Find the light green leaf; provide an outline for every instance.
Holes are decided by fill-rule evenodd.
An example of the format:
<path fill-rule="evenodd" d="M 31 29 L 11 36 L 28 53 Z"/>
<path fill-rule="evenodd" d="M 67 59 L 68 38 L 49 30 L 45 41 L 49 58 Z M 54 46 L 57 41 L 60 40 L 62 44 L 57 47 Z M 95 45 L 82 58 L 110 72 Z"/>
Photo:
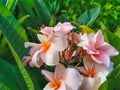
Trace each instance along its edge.
<path fill-rule="evenodd" d="M 120 39 L 120 25 L 115 29 L 114 34 L 117 35 Z"/>
<path fill-rule="evenodd" d="M 112 80 L 108 80 L 103 83 L 99 88 L 98 90 L 114 90 L 114 88 L 115 80 L 111 79 Z M 116 89 L 115 88 L 115 90 L 116 90 Z"/>
<path fill-rule="evenodd" d="M 19 0 L 0 0 L 0 4 L 1 2 L 8 10 L 13 11 L 14 10 L 16 5 L 18 1 Z"/>
<path fill-rule="evenodd" d="M 18 21 L 20 24 L 24 22 L 24 21 L 31 16 L 28 15 L 24 15 L 26 16 L 21 17 Z"/>
<path fill-rule="evenodd" d="M 77 22 L 82 25 L 90 25 L 98 16 L 100 12 L 100 7 L 101 9 L 100 5 L 99 7 L 94 8 L 90 10 L 85 11 L 83 14 L 78 17 Z"/>
<path fill-rule="evenodd" d="M 3 83 L 0 82 L 0 90 L 10 90 L 10 88 Z"/>

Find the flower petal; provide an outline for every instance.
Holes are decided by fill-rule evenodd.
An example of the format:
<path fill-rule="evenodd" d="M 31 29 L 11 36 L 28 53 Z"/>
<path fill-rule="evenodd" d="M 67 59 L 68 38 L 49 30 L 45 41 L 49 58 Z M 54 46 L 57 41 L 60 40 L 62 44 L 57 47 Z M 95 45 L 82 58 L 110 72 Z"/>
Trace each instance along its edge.
<path fill-rule="evenodd" d="M 99 50 L 100 50 L 105 53 L 109 56 L 115 56 L 119 54 L 119 52 L 113 47 L 107 43 L 104 43 L 104 45 L 100 47 L 99 46 Z"/>
<path fill-rule="evenodd" d="M 33 55 L 38 48 L 37 46 L 34 46 L 30 49 L 30 53 L 28 54 Z"/>
<path fill-rule="evenodd" d="M 32 46 L 35 46 L 39 44 L 29 42 L 25 42 L 24 44 L 25 48 Z"/>
<path fill-rule="evenodd" d="M 33 63 L 30 65 L 33 65 L 37 67 L 40 67 L 43 63 L 43 62 L 39 56 L 38 58 L 38 53 L 39 55 L 40 51 L 36 51 L 34 54 L 30 63 Z"/>
<path fill-rule="evenodd" d="M 110 59 L 108 55 L 103 52 L 100 52 L 100 54 L 97 54 L 93 55 L 95 54 L 91 55 L 91 56 L 93 60 L 100 64 L 102 63 L 106 65 L 108 67 L 110 64 Z"/>
<path fill-rule="evenodd" d="M 54 79 L 54 73 L 44 70 L 42 70 L 42 73 L 47 79 L 48 80 L 52 82 Z"/>
<path fill-rule="evenodd" d="M 58 51 L 62 51 L 68 47 L 68 42 L 63 34 L 59 32 L 55 32 L 53 38 L 54 36 L 54 43 Z"/>
<path fill-rule="evenodd" d="M 87 77 L 86 79 L 85 77 L 80 88 L 80 90 L 98 90 L 98 89 L 100 85 L 100 78 L 93 78 Z"/>
<path fill-rule="evenodd" d="M 106 80 L 107 80 L 105 75 L 101 72 L 98 72 L 97 75 L 98 78 L 100 78 L 100 84 L 101 84 Z"/>
<path fill-rule="evenodd" d="M 95 34 L 94 39 L 95 47 L 97 48 L 101 46 L 104 42 L 104 38 L 102 34 L 102 31 L 100 30 Z"/>
<path fill-rule="evenodd" d="M 55 90 L 55 88 L 50 87 L 52 83 L 53 82 L 49 82 L 43 89 L 44 90 Z"/>
<path fill-rule="evenodd" d="M 53 83 L 54 82 L 49 82 L 45 87 L 43 90 L 66 90 L 66 88 L 64 83 L 61 79 L 61 83 L 59 88 L 57 88 L 52 85 Z"/>
<path fill-rule="evenodd" d="M 62 64 L 58 64 L 55 69 L 55 78 L 61 78 L 65 70 L 65 68 Z"/>
<path fill-rule="evenodd" d="M 64 73 L 63 76 L 63 78 L 62 78 L 66 85 L 67 90 L 78 90 L 78 89 L 82 82 L 83 78 L 77 70 L 73 68 L 67 68 Z"/>
<path fill-rule="evenodd" d="M 65 22 L 63 23 L 59 23 L 54 27 L 54 31 L 58 31 L 63 33 L 65 35 L 69 33 L 69 32 L 75 28 L 76 27 L 73 27 L 69 22 Z"/>
<path fill-rule="evenodd" d="M 38 34 L 37 35 L 37 36 L 40 42 L 44 42 L 43 41 L 47 40 L 48 37 L 44 35 Z"/>
<path fill-rule="evenodd" d="M 66 88 L 65 84 L 61 79 L 61 84 L 59 88 L 57 89 L 60 90 L 66 90 Z"/>
<path fill-rule="evenodd" d="M 44 63 L 50 66 L 53 66 L 58 64 L 59 62 L 59 54 L 57 50 L 56 49 L 54 44 L 51 44 L 49 48 L 46 52 L 40 54 L 40 56 Z"/>
<path fill-rule="evenodd" d="M 41 32 L 46 35 L 48 35 L 52 33 L 54 28 L 52 27 L 46 27 L 42 29 L 41 28 Z"/>

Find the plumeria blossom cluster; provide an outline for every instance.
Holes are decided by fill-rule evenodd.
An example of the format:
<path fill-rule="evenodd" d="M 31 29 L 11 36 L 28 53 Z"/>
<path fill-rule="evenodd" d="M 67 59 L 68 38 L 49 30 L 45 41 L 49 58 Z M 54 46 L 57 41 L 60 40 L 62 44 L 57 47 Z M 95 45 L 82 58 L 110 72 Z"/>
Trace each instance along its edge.
<path fill-rule="evenodd" d="M 66 22 L 63 23 L 58 23 L 56 26 L 52 27 L 45 27 L 40 29 L 41 34 L 37 34 L 38 40 L 39 38 L 40 43 L 37 43 L 25 42 L 25 47 L 31 47 L 30 51 L 28 56 L 23 57 L 23 64 L 25 65 L 29 64 L 32 67 L 38 67 L 38 69 L 41 65 L 54 66 L 55 66 L 55 70 L 56 71 L 52 72 L 45 70 L 41 71 L 44 76 L 45 76 L 49 83 L 45 86 L 43 90 L 98 90 L 99 86 L 106 80 L 106 77 L 113 68 L 113 63 L 109 61 L 111 56 L 115 56 L 119 54 L 117 50 L 112 46 L 106 42 L 104 41 L 104 37 L 101 30 L 98 30 L 98 32 L 89 34 L 80 32 L 79 34 L 75 33 L 74 31 L 75 27 L 70 24 L 72 23 Z"/>

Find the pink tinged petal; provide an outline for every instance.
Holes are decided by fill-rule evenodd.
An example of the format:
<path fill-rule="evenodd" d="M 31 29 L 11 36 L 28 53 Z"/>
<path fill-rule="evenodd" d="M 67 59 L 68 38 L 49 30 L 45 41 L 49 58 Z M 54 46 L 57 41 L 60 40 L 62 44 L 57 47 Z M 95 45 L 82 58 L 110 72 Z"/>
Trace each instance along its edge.
<path fill-rule="evenodd" d="M 56 31 L 60 31 L 62 23 L 60 21 L 54 28 L 55 33 Z"/>
<path fill-rule="evenodd" d="M 24 44 L 25 48 L 32 46 L 34 46 L 39 45 L 35 43 L 25 42 Z"/>
<path fill-rule="evenodd" d="M 80 41 L 79 34 L 73 32 L 73 33 L 70 34 L 70 40 L 74 40 L 74 43 L 79 43 Z"/>
<path fill-rule="evenodd" d="M 43 62 L 39 56 L 38 58 L 38 53 L 39 55 L 40 51 L 36 51 L 34 54 L 30 63 L 32 64 L 30 65 L 33 65 L 37 67 L 40 67 L 43 63 Z"/>
<path fill-rule="evenodd" d="M 102 31 L 100 30 L 95 34 L 94 39 L 95 47 L 97 48 L 101 46 L 104 42 L 104 38 L 102 34 Z"/>
<path fill-rule="evenodd" d="M 75 69 L 76 69 L 82 73 L 85 74 L 83 73 L 87 73 L 86 72 L 85 68 L 81 66 L 82 67 L 75 67 Z"/>
<path fill-rule="evenodd" d="M 57 79 L 61 78 L 64 72 L 65 72 L 65 68 L 62 64 L 58 64 L 55 69 L 55 79 Z"/>
<path fill-rule="evenodd" d="M 90 69 L 92 69 L 94 64 L 96 63 L 93 61 L 92 62 L 92 58 L 88 55 L 89 56 L 85 56 L 83 59 L 84 66 L 87 71 Z"/>
<path fill-rule="evenodd" d="M 41 28 L 41 32 L 46 35 L 48 35 L 52 33 L 54 28 L 52 27 L 46 27 L 42 29 Z"/>
<path fill-rule="evenodd" d="M 37 46 L 33 46 L 30 50 L 30 55 L 33 55 L 38 48 Z"/>
<path fill-rule="evenodd" d="M 119 54 L 119 52 L 112 46 L 107 43 L 104 43 L 104 45 L 98 48 L 100 50 L 105 53 L 109 56 L 115 56 Z"/>
<path fill-rule="evenodd" d="M 86 49 L 86 45 L 88 45 L 89 38 L 87 34 L 85 33 L 86 34 L 81 35 L 83 34 L 79 34 L 80 40 L 80 41 L 77 45 L 81 47 L 83 47 L 83 49 Z"/>
<path fill-rule="evenodd" d="M 61 32 L 65 35 L 69 33 L 69 32 L 75 28 L 76 27 L 74 27 L 68 22 L 64 22 L 66 23 L 59 23 L 54 27 L 54 31 L 57 31 Z"/>
<path fill-rule="evenodd" d="M 84 79 L 80 88 L 80 90 L 98 90 L 98 89 L 100 85 L 100 78 L 93 78 L 87 77 L 89 78 L 84 78 Z"/>
<path fill-rule="evenodd" d="M 97 73 L 101 72 L 106 76 L 107 76 L 109 72 L 108 71 L 107 69 L 110 67 L 106 67 L 104 64 L 100 64 L 96 63 L 95 65 L 95 69 Z"/>
<path fill-rule="evenodd" d="M 78 89 L 82 82 L 83 78 L 77 70 L 73 68 L 67 68 L 64 73 L 63 76 L 62 80 L 65 82 L 67 90 L 78 90 Z"/>
<path fill-rule="evenodd" d="M 54 79 L 54 73 L 44 70 L 42 70 L 42 74 L 46 77 L 46 79 L 52 82 Z"/>
<path fill-rule="evenodd" d="M 101 53 L 97 55 L 98 54 L 92 55 L 91 54 L 92 59 L 98 63 L 101 64 L 103 64 L 101 63 L 105 64 L 108 68 L 110 64 L 110 59 L 108 55 L 103 52 L 99 52 Z"/>
<path fill-rule="evenodd" d="M 62 51 L 68 47 L 68 42 L 63 34 L 59 32 L 55 32 L 53 38 L 54 36 L 54 43 L 58 51 Z"/>
<path fill-rule="evenodd" d="M 50 66 L 53 66 L 58 64 L 59 62 L 59 54 L 57 50 L 56 49 L 54 44 L 51 44 L 49 48 L 46 52 L 40 53 L 40 56 L 44 63 Z"/>
<path fill-rule="evenodd" d="M 37 36 L 40 42 L 46 41 L 48 37 L 44 35 L 38 34 L 37 35 Z"/>
<path fill-rule="evenodd" d="M 24 56 L 22 59 L 24 67 L 25 66 L 26 66 L 30 60 L 30 57 L 29 59 L 30 56 Z"/>
<path fill-rule="evenodd" d="M 52 82 L 50 82 L 42 89 L 45 90 L 55 90 L 55 88 L 50 87 L 50 86 Z"/>

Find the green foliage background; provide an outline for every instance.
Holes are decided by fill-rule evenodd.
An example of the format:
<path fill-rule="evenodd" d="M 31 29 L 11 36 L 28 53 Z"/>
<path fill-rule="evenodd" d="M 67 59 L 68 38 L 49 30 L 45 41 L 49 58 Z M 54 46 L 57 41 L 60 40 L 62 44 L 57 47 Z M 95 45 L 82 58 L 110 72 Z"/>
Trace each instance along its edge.
<path fill-rule="evenodd" d="M 22 57 L 26 55 L 28 50 L 24 48 L 24 42 L 28 41 L 37 42 L 38 42 L 38 39 L 36 38 L 36 34 L 39 33 L 38 31 L 41 25 L 42 26 L 47 26 L 45 25 L 53 26 L 60 22 L 70 21 L 71 23 L 77 27 L 76 32 L 85 31 L 91 32 L 91 30 L 92 29 L 87 28 L 89 27 L 93 28 L 92 32 L 93 31 L 95 31 L 99 29 L 102 29 L 105 37 L 105 40 L 115 47 L 120 53 L 120 17 L 120 0 L 28 0 L 0 0 L 0 90 L 42 90 L 45 85 L 47 82 L 43 77 L 41 74 L 41 69 L 45 68 L 50 69 L 49 67 L 43 66 L 40 68 L 32 68 L 28 66 L 24 67 L 22 63 Z M 100 90 L 120 90 L 120 85 L 119 87 L 120 81 L 120 55 L 117 56 L 110 59 L 114 62 L 114 67 L 115 69 L 107 76 L 108 80 L 104 83 L 103 83 L 99 89 Z M 88 26 L 86 27 L 84 25 Z"/>

